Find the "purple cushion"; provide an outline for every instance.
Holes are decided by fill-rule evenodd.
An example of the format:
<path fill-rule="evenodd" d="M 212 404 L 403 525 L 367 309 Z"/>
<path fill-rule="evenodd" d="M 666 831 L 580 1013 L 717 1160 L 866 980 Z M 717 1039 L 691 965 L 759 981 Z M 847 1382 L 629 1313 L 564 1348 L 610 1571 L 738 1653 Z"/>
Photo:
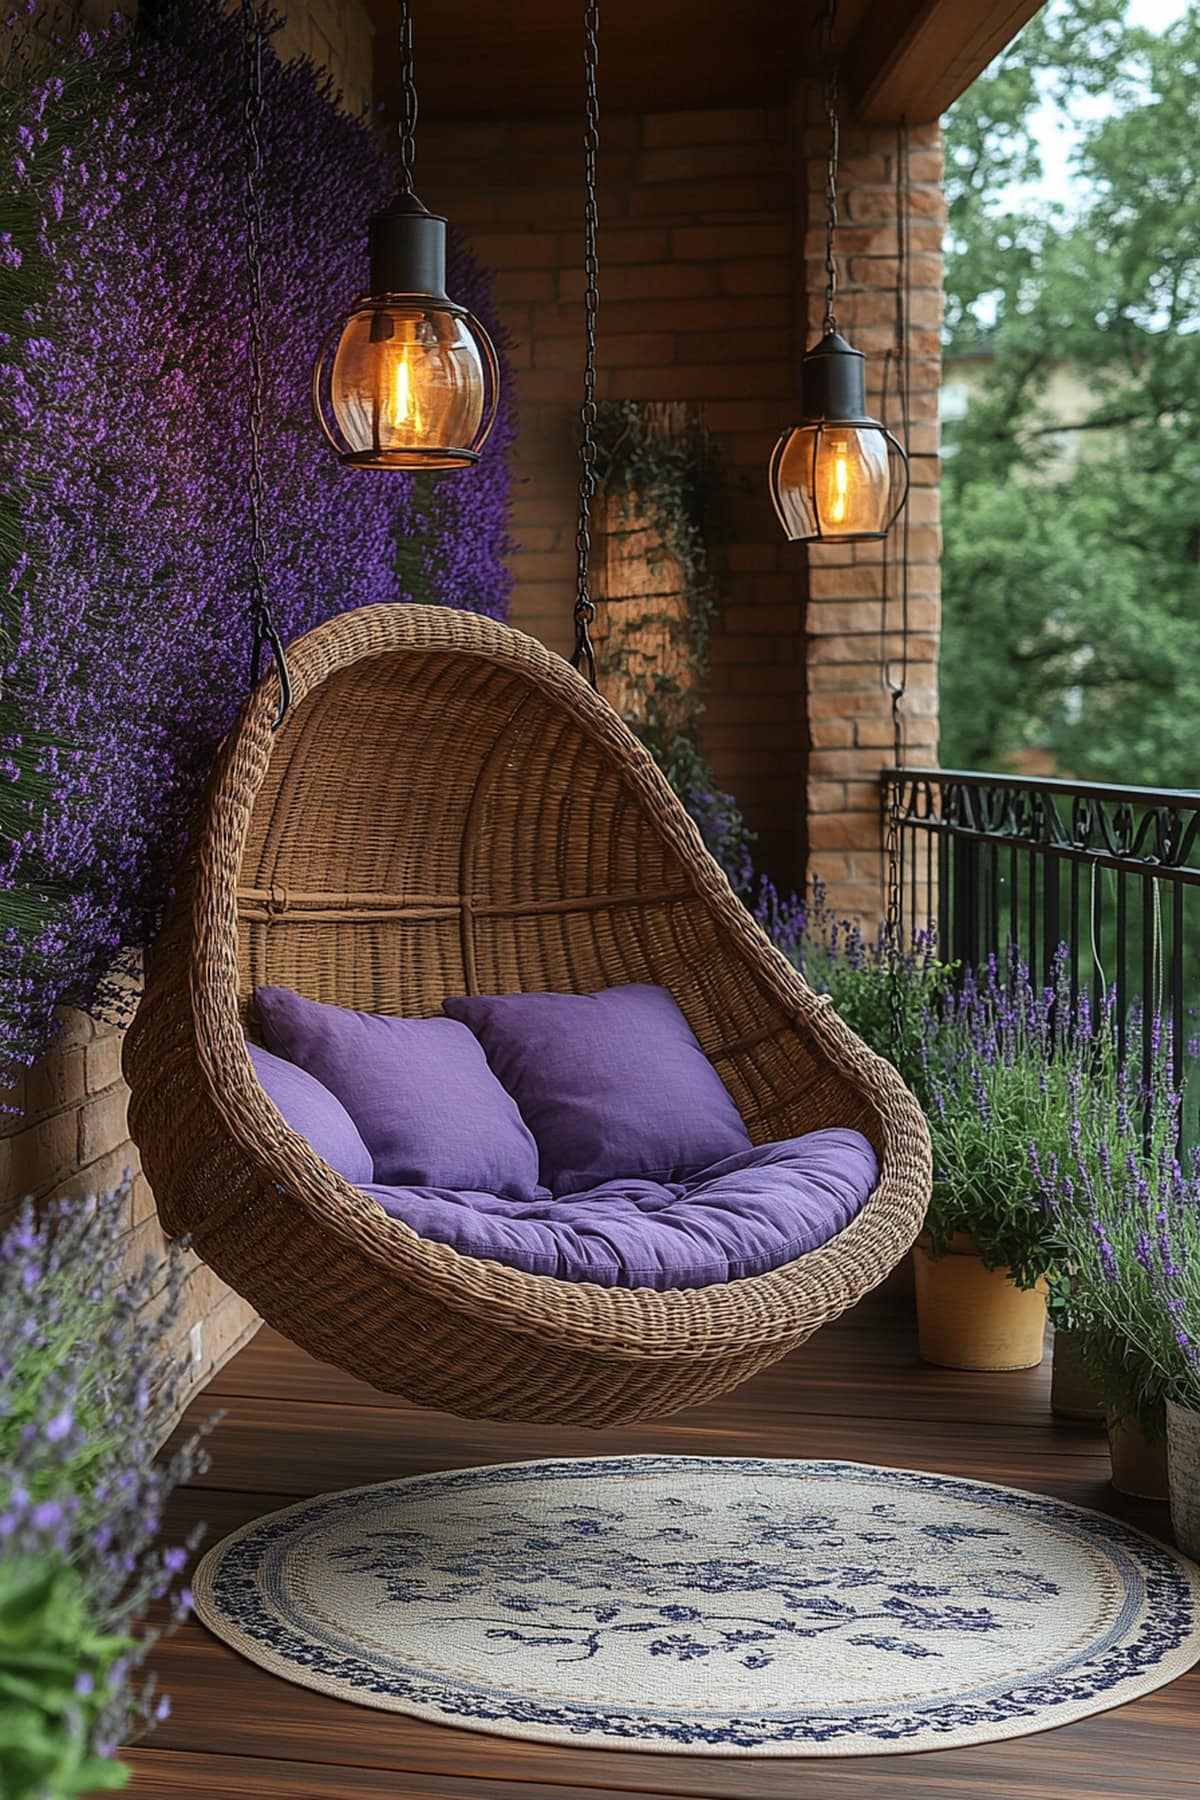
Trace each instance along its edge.
<path fill-rule="evenodd" d="M 422 1236 L 449 1245 L 461 1253 L 540 1275 L 613 1287 L 696 1288 L 764 1273 L 822 1246 L 850 1223 L 868 1199 L 877 1179 L 877 1160 L 867 1140 L 854 1130 L 830 1128 L 788 1141 L 749 1148 L 682 1183 L 665 1184 L 639 1179 L 606 1182 L 585 1193 L 518 1203 L 485 1193 L 453 1192 L 434 1188 L 373 1185 L 366 1189 L 391 1216 L 403 1220 Z"/>
<path fill-rule="evenodd" d="M 674 999 L 661 987 L 633 983 L 586 996 L 545 993 L 458 997 L 443 1002 L 448 1017 L 470 1026 L 483 1045 L 494 1073 L 515 1100 L 538 1145 L 542 1183 L 556 1196 L 581 1193 L 607 1181 L 641 1176 L 653 1181 L 676 1181 L 750 1148 L 750 1138 L 729 1093 L 706 1058 Z"/>
<path fill-rule="evenodd" d="M 254 1044 L 246 1044 L 259 1084 L 289 1126 L 306 1139 L 319 1157 L 352 1184 L 363 1187 L 374 1180 L 373 1160 L 352 1119 L 336 1096 L 302 1068 Z"/>
<path fill-rule="evenodd" d="M 444 1017 L 416 1020 L 378 1016 L 311 1001 L 283 988 L 261 987 L 256 990 L 257 1012 L 268 1048 L 305 1069 L 337 1097 L 354 1122 L 372 1158 L 376 1182 L 487 1191 L 521 1200 L 532 1199 L 537 1191 L 537 1149 L 513 1101 L 490 1070 L 478 1042 L 464 1026 Z"/>

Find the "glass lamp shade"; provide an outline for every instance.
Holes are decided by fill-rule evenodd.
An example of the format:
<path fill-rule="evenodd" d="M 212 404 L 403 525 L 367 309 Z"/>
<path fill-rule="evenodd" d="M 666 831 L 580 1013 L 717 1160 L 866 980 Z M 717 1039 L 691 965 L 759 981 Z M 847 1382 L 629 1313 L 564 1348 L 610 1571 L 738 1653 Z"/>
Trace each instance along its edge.
<path fill-rule="evenodd" d="M 363 468 L 443 470 L 465 467 L 477 461 L 495 418 L 499 387 L 496 354 L 483 326 L 464 309 L 439 296 L 386 294 L 361 300 L 337 329 L 331 370 L 327 367 L 335 333 L 328 337 L 313 371 L 314 408 L 326 435 L 344 463 Z"/>
<path fill-rule="evenodd" d="M 824 420 L 794 426 L 781 436 L 772 458 L 770 480 L 777 515 L 790 541 L 883 538 L 902 506 L 907 488 L 907 473 L 899 446 L 882 425 L 869 421 Z"/>
<path fill-rule="evenodd" d="M 866 411 L 864 358 L 831 328 L 802 362 L 802 386 L 805 417 L 781 435 L 772 454 L 769 475 L 771 497 L 784 532 L 790 541 L 843 541 L 884 537 L 902 510 L 908 491 L 908 461 L 893 435 Z"/>

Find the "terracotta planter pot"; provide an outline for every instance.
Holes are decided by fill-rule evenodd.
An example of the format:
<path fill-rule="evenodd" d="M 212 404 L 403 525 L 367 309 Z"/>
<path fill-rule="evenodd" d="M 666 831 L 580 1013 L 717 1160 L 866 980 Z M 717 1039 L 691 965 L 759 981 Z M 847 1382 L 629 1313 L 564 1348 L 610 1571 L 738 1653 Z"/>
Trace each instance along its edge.
<path fill-rule="evenodd" d="M 1168 1498 L 1167 1446 L 1165 1440 L 1148 1439 L 1139 1421 L 1131 1416 L 1118 1420 L 1110 1414 L 1107 1423 L 1110 1452 L 1112 1485 L 1117 1491 L 1130 1497 L 1161 1500 Z"/>
<path fill-rule="evenodd" d="M 1029 1292 L 1016 1288 L 1005 1269 L 986 1270 L 973 1238 L 965 1234 L 956 1234 L 945 1257 L 934 1259 L 924 1233 L 913 1250 L 920 1354 L 924 1361 L 940 1366 L 976 1370 L 1003 1371 L 1037 1366 L 1043 1359 L 1047 1315 L 1045 1282 Z"/>
<path fill-rule="evenodd" d="M 1172 1523 L 1177 1545 L 1186 1554 L 1200 1561 L 1200 1412 L 1167 1401 L 1167 1440 L 1170 1502 Z"/>
<path fill-rule="evenodd" d="M 1058 1329 L 1054 1334 L 1051 1403 L 1053 1413 L 1060 1418 L 1103 1425 L 1105 1419 L 1104 1401 L 1097 1387 L 1080 1362 L 1071 1333 Z"/>

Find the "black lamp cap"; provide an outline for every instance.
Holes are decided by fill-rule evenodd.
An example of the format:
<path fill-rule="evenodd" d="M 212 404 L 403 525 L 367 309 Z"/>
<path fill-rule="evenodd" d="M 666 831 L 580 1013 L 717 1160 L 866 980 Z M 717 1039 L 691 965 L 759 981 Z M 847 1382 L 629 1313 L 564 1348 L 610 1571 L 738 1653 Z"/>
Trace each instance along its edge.
<path fill-rule="evenodd" d="M 865 358 L 835 330 L 830 330 L 803 358 L 801 370 L 802 411 L 805 418 L 813 420 L 835 420 L 845 423 L 874 423 L 866 409 Z"/>
<path fill-rule="evenodd" d="M 446 218 L 430 213 L 411 190 L 404 190 L 385 208 L 373 215 L 369 222 L 370 292 L 373 296 L 390 293 L 422 296 L 447 305 L 451 304 L 446 291 Z"/>

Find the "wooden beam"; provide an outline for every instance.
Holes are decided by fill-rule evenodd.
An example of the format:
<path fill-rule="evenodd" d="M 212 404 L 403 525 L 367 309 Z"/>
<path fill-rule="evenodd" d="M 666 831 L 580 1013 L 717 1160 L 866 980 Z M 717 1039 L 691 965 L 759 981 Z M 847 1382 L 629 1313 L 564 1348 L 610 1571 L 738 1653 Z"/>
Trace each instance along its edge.
<path fill-rule="evenodd" d="M 886 22 L 879 7 L 873 8 L 850 47 L 846 60 L 846 83 L 857 117 L 876 124 L 906 118 L 914 124 L 940 117 L 1041 7 L 1045 0 L 911 0 L 892 9 Z"/>

